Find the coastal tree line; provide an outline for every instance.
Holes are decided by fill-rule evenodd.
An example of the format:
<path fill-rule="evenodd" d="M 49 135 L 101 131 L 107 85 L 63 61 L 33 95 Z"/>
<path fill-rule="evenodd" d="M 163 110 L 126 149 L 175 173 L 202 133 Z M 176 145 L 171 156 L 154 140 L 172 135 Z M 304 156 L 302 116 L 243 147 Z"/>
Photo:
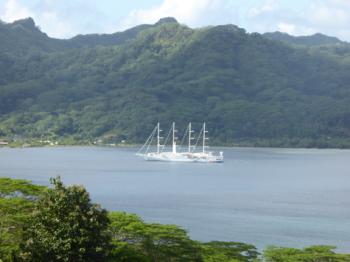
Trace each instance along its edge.
<path fill-rule="evenodd" d="M 35 185 L 28 181 L 6 178 L 0 178 L 0 261 L 4 262 L 25 261 L 94 261 L 156 262 L 173 261 L 224 262 L 229 261 L 258 262 L 335 262 L 350 261 L 350 254 L 336 254 L 334 246 L 313 246 L 302 249 L 269 246 L 260 254 L 253 245 L 243 243 L 214 241 L 205 243 L 191 239 L 185 230 L 175 225 L 166 225 L 154 223 L 146 223 L 138 215 L 121 212 L 109 212 L 91 201 L 88 193 L 84 187 L 79 185 L 65 186 L 59 178 L 51 179 L 51 186 L 47 187 Z"/>

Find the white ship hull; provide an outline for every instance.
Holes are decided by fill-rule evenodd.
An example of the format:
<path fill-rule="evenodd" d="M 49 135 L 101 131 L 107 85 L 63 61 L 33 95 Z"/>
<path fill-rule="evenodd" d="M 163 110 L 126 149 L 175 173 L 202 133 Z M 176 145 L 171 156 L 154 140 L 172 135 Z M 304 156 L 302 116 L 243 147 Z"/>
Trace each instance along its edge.
<path fill-rule="evenodd" d="M 161 153 L 152 153 L 144 154 L 143 156 L 145 160 L 149 161 L 153 161 L 174 162 L 192 162 L 211 163 L 222 163 L 223 161 L 223 157 L 221 156 L 217 156 L 209 154 L 191 153 L 180 153 L 165 152 Z"/>

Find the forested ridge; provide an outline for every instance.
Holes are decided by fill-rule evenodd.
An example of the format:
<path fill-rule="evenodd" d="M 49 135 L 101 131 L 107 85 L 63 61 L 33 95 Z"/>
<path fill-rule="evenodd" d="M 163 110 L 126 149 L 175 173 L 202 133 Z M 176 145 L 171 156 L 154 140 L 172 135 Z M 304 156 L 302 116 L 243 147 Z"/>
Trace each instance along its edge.
<path fill-rule="evenodd" d="M 9 23 L 0 23 L 0 138 L 9 140 L 20 139 L 63 140 L 72 142 L 81 141 L 107 140 L 117 143 L 123 140 L 129 143 L 142 143 L 158 120 L 164 129 L 174 120 L 181 130 L 191 120 L 197 132 L 200 122 L 207 122 L 212 145 L 231 145 L 235 144 L 265 146 L 326 147 L 350 147 L 350 44 L 337 39 L 319 34 L 307 37 L 294 37 L 279 33 L 260 34 L 250 33 L 234 25 L 213 26 L 193 29 L 179 23 L 174 18 L 165 18 L 153 25 L 141 25 L 123 32 L 101 35 L 80 35 L 66 40 L 50 38 L 37 27 L 31 18 Z"/>

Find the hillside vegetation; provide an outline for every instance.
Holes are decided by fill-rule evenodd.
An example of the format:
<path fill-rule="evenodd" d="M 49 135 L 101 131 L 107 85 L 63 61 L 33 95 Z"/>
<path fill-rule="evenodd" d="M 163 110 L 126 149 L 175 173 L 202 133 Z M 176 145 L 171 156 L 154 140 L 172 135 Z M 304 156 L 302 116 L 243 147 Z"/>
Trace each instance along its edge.
<path fill-rule="evenodd" d="M 164 18 L 154 25 L 141 25 L 123 32 L 107 35 L 81 35 L 68 40 L 52 39 L 38 29 L 31 18 L 8 24 L 0 23 L 0 138 L 10 139 L 65 139 L 69 141 L 92 141 L 100 138 L 115 142 L 126 141 L 130 143 L 143 142 L 158 120 L 162 123 L 164 129 L 174 120 L 181 130 L 191 120 L 198 132 L 200 122 L 207 121 L 212 144 L 221 145 L 299 146 L 310 147 L 350 147 L 350 44 L 322 35 L 306 37 L 297 41 L 295 37 L 272 34 L 261 35 L 256 33 L 249 34 L 237 26 L 229 25 L 193 29 L 178 23 L 174 18 Z"/>

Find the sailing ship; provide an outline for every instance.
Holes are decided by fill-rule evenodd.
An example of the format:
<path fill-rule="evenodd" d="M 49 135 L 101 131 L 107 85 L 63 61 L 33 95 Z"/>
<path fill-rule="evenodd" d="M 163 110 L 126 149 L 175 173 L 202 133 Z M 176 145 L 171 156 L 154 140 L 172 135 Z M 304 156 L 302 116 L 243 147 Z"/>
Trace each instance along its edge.
<path fill-rule="evenodd" d="M 137 155 L 143 157 L 145 160 L 152 161 L 185 162 L 219 163 L 224 161 L 223 152 L 219 152 L 219 154 L 215 154 L 211 151 L 207 151 L 208 147 L 205 142 L 208 140 L 206 126 L 204 122 L 196 142 L 193 146 L 192 141 L 194 140 L 192 126 L 190 122 L 188 126 L 183 137 L 182 142 L 184 142 L 185 138 L 187 138 L 188 144 L 186 149 L 182 151 L 182 143 L 178 147 L 177 143 L 177 139 L 176 135 L 177 131 L 175 127 L 175 121 L 171 127 L 165 140 L 163 144 L 160 143 L 162 139 L 161 134 L 160 123 L 157 124 L 144 144 L 137 153 Z M 172 151 L 166 151 L 166 145 L 171 133 L 172 135 Z M 155 151 L 151 151 L 153 150 L 152 144 L 155 137 L 156 137 L 156 147 Z M 201 140 L 201 150 L 197 150 L 199 141 Z"/>

